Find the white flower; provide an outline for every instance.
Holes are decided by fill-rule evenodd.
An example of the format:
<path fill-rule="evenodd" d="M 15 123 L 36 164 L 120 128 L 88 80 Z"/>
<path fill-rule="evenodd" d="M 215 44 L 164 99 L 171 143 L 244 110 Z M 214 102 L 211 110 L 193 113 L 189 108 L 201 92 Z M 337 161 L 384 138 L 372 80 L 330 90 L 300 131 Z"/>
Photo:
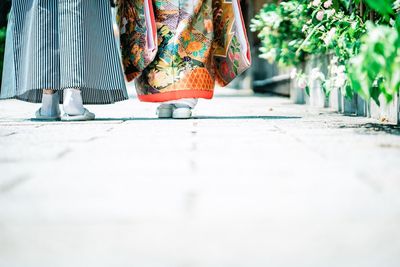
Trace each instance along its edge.
<path fill-rule="evenodd" d="M 317 7 L 318 6 L 321 4 L 321 0 L 314 0 L 312 3 L 312 5 Z"/>
<path fill-rule="evenodd" d="M 396 10 L 400 8 L 400 0 L 396 0 L 393 4 L 393 8 Z"/>
<path fill-rule="evenodd" d="M 324 81 L 325 79 L 325 75 L 318 69 L 320 68 L 315 68 L 311 70 L 310 75 L 310 76 L 312 80 L 319 80 Z"/>
<path fill-rule="evenodd" d="M 335 86 L 336 88 L 340 88 L 344 86 L 346 82 L 347 78 L 346 74 L 345 73 L 341 73 L 343 74 L 338 75 L 335 80 Z"/>
<path fill-rule="evenodd" d="M 292 79 L 296 78 L 297 74 L 297 69 L 295 68 L 293 68 L 290 74 L 291 79 Z"/>
<path fill-rule="evenodd" d="M 328 46 L 332 41 L 336 33 L 336 28 L 334 27 L 326 33 L 324 40 L 325 45 L 327 45 Z"/>
<path fill-rule="evenodd" d="M 336 75 L 338 68 L 336 64 L 335 62 L 334 64 L 333 60 L 331 63 L 330 72 L 332 76 Z"/>
<path fill-rule="evenodd" d="M 335 9 L 328 9 L 330 10 L 326 10 L 326 12 L 324 13 L 326 13 L 328 18 L 332 17 L 336 12 Z"/>
<path fill-rule="evenodd" d="M 338 65 L 337 72 L 338 74 L 342 74 L 345 73 L 346 69 L 345 65 L 340 65 L 339 67 Z"/>
<path fill-rule="evenodd" d="M 325 8 L 330 8 L 333 4 L 331 0 L 329 0 L 325 2 L 324 5 Z"/>
<path fill-rule="evenodd" d="M 324 18 L 325 12 L 322 10 L 320 11 L 316 14 L 316 19 L 320 21 L 322 21 Z"/>
<path fill-rule="evenodd" d="M 303 25 L 302 30 L 303 33 L 307 31 L 309 27 L 307 26 L 309 25 Z"/>
<path fill-rule="evenodd" d="M 303 77 L 302 77 L 298 79 L 298 87 L 301 89 L 305 89 L 307 86 L 307 82 L 305 78 Z"/>
<path fill-rule="evenodd" d="M 267 52 L 264 54 L 260 56 L 265 59 L 269 62 L 274 62 L 276 60 L 277 52 L 275 49 L 272 49 Z"/>
<path fill-rule="evenodd" d="M 331 69 L 332 76 L 333 80 L 333 84 L 336 88 L 340 88 L 344 86 L 347 80 L 346 68 L 345 65 L 341 65 L 337 66 L 333 66 Z"/>

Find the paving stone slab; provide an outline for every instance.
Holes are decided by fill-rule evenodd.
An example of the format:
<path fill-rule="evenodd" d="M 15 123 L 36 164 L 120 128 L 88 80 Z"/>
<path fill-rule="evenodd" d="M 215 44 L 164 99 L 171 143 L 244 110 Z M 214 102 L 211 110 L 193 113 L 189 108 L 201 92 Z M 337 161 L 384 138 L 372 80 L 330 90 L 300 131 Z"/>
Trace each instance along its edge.
<path fill-rule="evenodd" d="M 0 266 L 15 267 L 111 266 L 170 267 L 266 267 L 355 267 L 396 267 L 400 265 L 400 187 L 398 162 L 400 158 L 400 130 L 394 126 L 377 124 L 373 119 L 342 116 L 331 110 L 292 104 L 285 98 L 251 94 L 247 91 L 222 90 L 213 101 L 200 101 L 193 120 L 158 120 L 155 114 L 156 104 L 140 103 L 135 99 L 108 106 L 88 106 L 97 116 L 97 121 L 78 123 L 42 123 L 28 120 L 39 106 L 11 100 L 0 102 Z"/>

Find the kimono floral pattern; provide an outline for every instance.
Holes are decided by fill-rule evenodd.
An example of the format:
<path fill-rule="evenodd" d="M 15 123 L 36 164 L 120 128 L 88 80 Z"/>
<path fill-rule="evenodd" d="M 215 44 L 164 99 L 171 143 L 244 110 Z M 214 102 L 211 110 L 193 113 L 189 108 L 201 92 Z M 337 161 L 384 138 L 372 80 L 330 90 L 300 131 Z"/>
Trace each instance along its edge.
<path fill-rule="evenodd" d="M 225 86 L 231 82 L 236 77 L 242 73 L 250 67 L 251 61 L 250 50 L 247 39 L 247 36 L 242 36 L 246 41 L 247 50 L 245 52 L 239 40 L 240 32 L 239 24 L 241 25 L 243 30 L 243 34 L 246 35 L 243 17 L 240 22 L 235 20 L 234 11 L 232 0 L 213 0 L 214 10 L 214 31 L 215 33 L 213 58 L 216 77 L 217 81 L 221 86 Z"/>
<path fill-rule="evenodd" d="M 249 67 L 248 54 L 243 52 L 239 41 L 232 0 L 153 0 L 158 40 L 158 49 L 155 58 L 151 60 L 146 60 L 146 28 L 143 9 L 143 0 L 120 0 L 119 7 L 119 24 L 121 28 L 121 42 L 123 62 L 127 79 L 131 80 L 136 78 L 135 82 L 140 101 L 159 102 L 184 98 L 212 98 L 216 80 L 223 87 Z"/>
<path fill-rule="evenodd" d="M 128 80 L 132 80 L 141 73 L 146 66 L 150 63 L 146 54 L 146 33 L 147 29 L 146 25 L 144 9 L 143 0 L 133 0 L 129 1 L 118 1 L 118 10 L 124 12 L 117 12 L 117 20 L 119 25 L 121 37 L 120 39 L 121 43 L 123 64 L 125 70 L 125 74 Z"/>

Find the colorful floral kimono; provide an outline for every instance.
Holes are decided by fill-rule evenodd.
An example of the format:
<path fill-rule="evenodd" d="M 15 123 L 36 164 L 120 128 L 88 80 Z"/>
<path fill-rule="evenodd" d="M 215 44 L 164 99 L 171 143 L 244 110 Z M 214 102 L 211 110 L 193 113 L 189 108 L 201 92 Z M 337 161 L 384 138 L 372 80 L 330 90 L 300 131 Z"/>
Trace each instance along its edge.
<path fill-rule="evenodd" d="M 130 81 L 136 78 L 135 82 L 139 99 L 146 102 L 161 102 L 186 98 L 212 98 L 216 80 L 220 85 L 225 86 L 250 66 L 250 51 L 238 1 L 232 0 L 120 0 L 118 12 L 123 63 L 127 80 Z"/>

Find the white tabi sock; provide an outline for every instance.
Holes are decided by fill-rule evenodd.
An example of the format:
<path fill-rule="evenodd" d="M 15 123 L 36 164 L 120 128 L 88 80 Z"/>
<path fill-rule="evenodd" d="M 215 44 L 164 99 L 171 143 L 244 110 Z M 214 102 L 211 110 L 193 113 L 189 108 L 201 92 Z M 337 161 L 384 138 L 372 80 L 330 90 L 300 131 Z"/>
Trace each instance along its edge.
<path fill-rule="evenodd" d="M 64 112 L 68 114 L 73 116 L 76 115 L 80 115 L 84 114 L 83 99 L 82 101 L 81 91 L 77 89 L 65 89 L 63 93 L 63 106 Z"/>
<path fill-rule="evenodd" d="M 59 96 L 58 92 L 53 93 L 55 94 L 43 94 L 42 97 L 42 105 L 40 110 L 40 114 L 43 116 L 54 117 L 59 115 L 60 114 L 59 101 Z"/>
<path fill-rule="evenodd" d="M 165 104 L 171 104 L 176 106 L 174 107 L 181 108 L 187 108 L 194 109 L 196 106 L 198 102 L 198 99 L 196 98 L 183 98 L 183 99 L 168 101 L 162 103 Z"/>

